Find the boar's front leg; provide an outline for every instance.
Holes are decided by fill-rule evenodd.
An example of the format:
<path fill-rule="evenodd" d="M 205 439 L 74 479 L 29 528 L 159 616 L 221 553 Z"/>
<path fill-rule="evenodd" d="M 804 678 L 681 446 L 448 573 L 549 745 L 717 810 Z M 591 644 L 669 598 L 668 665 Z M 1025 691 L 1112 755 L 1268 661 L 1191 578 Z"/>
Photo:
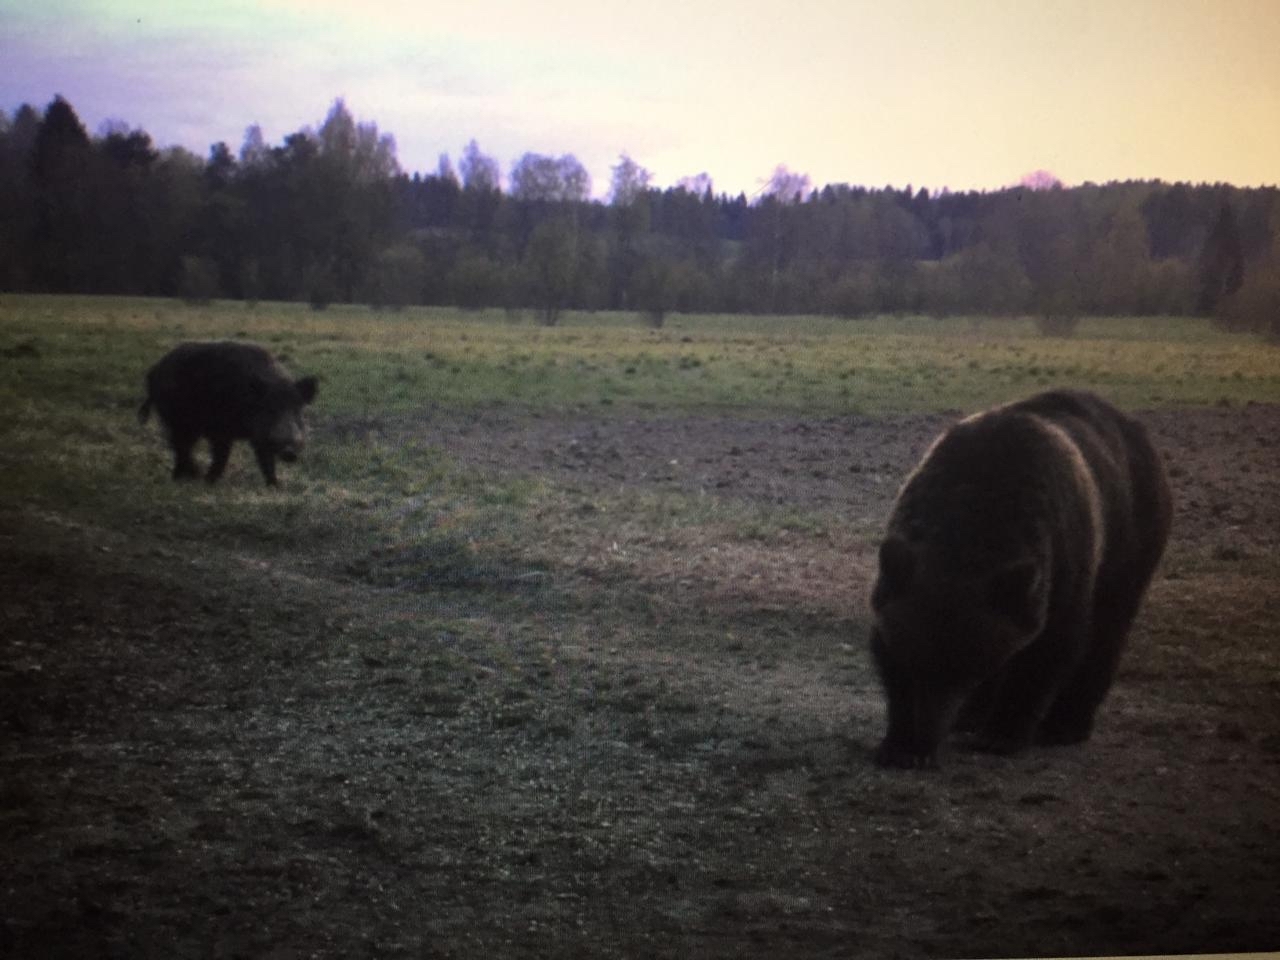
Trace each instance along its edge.
<path fill-rule="evenodd" d="M 276 455 L 269 444 L 261 441 L 252 441 L 252 445 L 259 467 L 268 486 L 277 486 L 278 482 L 276 474 Z"/>

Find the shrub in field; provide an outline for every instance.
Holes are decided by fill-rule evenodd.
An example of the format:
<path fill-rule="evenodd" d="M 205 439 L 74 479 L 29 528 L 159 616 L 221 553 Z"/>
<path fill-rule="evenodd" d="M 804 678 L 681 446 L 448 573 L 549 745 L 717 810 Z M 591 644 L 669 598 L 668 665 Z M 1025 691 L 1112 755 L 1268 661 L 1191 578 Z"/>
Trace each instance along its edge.
<path fill-rule="evenodd" d="M 664 326 L 666 314 L 675 308 L 681 292 L 681 274 L 673 260 L 660 254 L 652 254 L 643 258 L 635 272 L 632 282 L 634 301 L 649 326 L 658 329 Z"/>
<path fill-rule="evenodd" d="M 255 306 L 261 298 L 262 292 L 262 285 L 260 263 L 255 259 L 247 259 L 241 265 L 238 272 L 238 277 L 241 296 L 249 306 Z"/>
<path fill-rule="evenodd" d="M 407 305 L 418 302 L 419 292 L 424 263 L 422 255 L 415 247 L 408 245 L 398 245 L 382 251 L 375 259 L 373 275 L 368 294 L 370 304 L 376 308 L 386 307 L 397 311 Z"/>
<path fill-rule="evenodd" d="M 1078 314 L 1067 312 L 1038 314 L 1035 318 L 1036 328 L 1044 337 L 1067 338 L 1074 336 L 1080 324 L 1081 319 Z"/>
<path fill-rule="evenodd" d="M 1025 310 L 1031 295 L 1030 283 L 1023 268 L 1013 258 L 1002 256 L 986 244 L 980 244 L 946 258 L 922 273 L 921 284 L 925 312 L 935 316 L 968 315 L 1018 315 Z"/>
<path fill-rule="evenodd" d="M 537 306 L 543 325 L 556 326 L 564 308 L 570 303 L 578 278 L 580 253 L 578 224 L 571 219 L 563 218 L 541 223 L 534 229 L 526 248 L 523 266 L 529 285 L 530 300 Z"/>
<path fill-rule="evenodd" d="M 503 301 L 507 284 L 503 275 L 503 267 L 481 251 L 469 250 L 460 255 L 448 275 L 449 299 L 459 306 L 469 309 L 480 309 Z"/>
<path fill-rule="evenodd" d="M 1240 289 L 1223 300 L 1215 316 L 1215 324 L 1228 331 L 1256 333 L 1271 341 L 1280 342 L 1280 257 L 1270 263 L 1249 272 Z"/>
<path fill-rule="evenodd" d="M 335 298 L 336 290 L 336 284 L 330 272 L 326 267 L 318 265 L 307 270 L 304 283 L 307 301 L 313 310 L 322 311 L 328 308 Z"/>
<path fill-rule="evenodd" d="M 851 269 L 833 285 L 828 295 L 827 309 L 842 317 L 850 319 L 874 314 L 876 304 L 874 283 L 869 271 L 864 269 Z"/>
<path fill-rule="evenodd" d="M 181 258 L 179 269 L 178 293 L 185 302 L 192 305 L 208 305 L 220 292 L 217 266 L 210 257 L 188 255 Z"/>
<path fill-rule="evenodd" d="M 1213 315 L 1222 302 L 1237 293 L 1243 285 L 1245 261 L 1239 233 L 1231 204 L 1224 198 L 1217 218 L 1206 239 L 1200 254 L 1199 267 L 1199 288 L 1196 307 L 1200 315 Z"/>
<path fill-rule="evenodd" d="M 1151 261 L 1138 279 L 1138 292 L 1134 313 L 1145 316 L 1165 316 L 1188 315 L 1193 312 L 1195 293 L 1194 272 L 1188 263 L 1172 258 Z"/>

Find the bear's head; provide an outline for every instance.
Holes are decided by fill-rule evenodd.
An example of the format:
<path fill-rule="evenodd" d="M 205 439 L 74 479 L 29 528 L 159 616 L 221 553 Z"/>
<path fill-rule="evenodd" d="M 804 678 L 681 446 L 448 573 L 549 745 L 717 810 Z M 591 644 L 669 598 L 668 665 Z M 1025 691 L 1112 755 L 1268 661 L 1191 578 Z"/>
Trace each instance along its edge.
<path fill-rule="evenodd" d="M 933 764 L 938 746 L 950 730 L 965 700 L 982 682 L 994 676 L 1011 657 L 1038 637 L 1047 619 L 1048 589 L 1045 565 L 1033 557 L 1004 558 L 1000 560 L 960 562 L 939 550 L 891 535 L 879 549 L 879 574 L 870 599 L 873 614 L 872 649 L 890 700 L 890 732 L 881 748 L 881 762 L 901 766 L 925 766 Z"/>

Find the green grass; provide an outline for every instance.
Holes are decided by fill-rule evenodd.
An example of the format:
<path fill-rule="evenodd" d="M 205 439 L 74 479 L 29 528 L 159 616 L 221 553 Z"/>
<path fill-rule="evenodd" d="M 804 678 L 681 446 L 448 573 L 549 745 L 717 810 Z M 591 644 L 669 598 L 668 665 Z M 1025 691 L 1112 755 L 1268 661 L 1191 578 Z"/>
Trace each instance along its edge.
<path fill-rule="evenodd" d="M 1042 339 L 1029 321 L 896 318 L 856 321 L 803 317 L 674 316 L 663 330 L 651 330 L 632 315 L 569 314 L 556 329 L 509 321 L 502 313 L 428 309 L 379 314 L 364 308 L 334 308 L 318 313 L 301 306 L 221 304 L 199 309 L 161 300 L 0 296 L 0 501 L 129 530 L 150 526 L 172 541 L 284 557 L 391 586 L 432 577 L 437 582 L 511 581 L 537 570 L 537 552 L 519 548 L 539 526 L 530 517 L 556 509 L 560 494 L 535 481 L 483 474 L 453 461 L 430 444 L 431 416 L 492 408 L 545 415 L 672 416 L 719 413 L 741 417 L 975 409 L 1053 385 L 1088 386 L 1129 407 L 1280 401 L 1280 348 L 1216 332 L 1201 320 L 1088 320 L 1073 340 Z M 312 420 L 324 442 L 315 442 L 278 491 L 263 490 L 244 448 L 233 457 L 229 481 L 216 488 L 171 483 L 167 452 L 154 423 L 140 429 L 134 419 L 146 368 L 179 339 L 243 336 L 267 344 L 297 372 L 319 373 L 323 387 Z M 670 497 L 658 507 L 623 498 L 605 506 L 637 529 L 658 530 L 662 519 L 766 539 L 789 524 L 814 527 L 814 519 Z M 583 531 L 601 519 L 579 521 Z"/>
<path fill-rule="evenodd" d="M 0 350 L 30 341 L 40 352 L 40 363 L 5 360 L 8 384 L 0 393 L 7 403 L 35 403 L 42 412 L 63 401 L 88 400 L 124 412 L 140 398 L 142 371 L 174 342 L 183 338 L 242 337 L 258 340 L 286 357 L 294 369 L 321 375 L 324 411 L 334 416 L 395 415 L 439 407 L 678 413 L 719 410 L 747 416 L 787 410 L 817 413 L 968 410 L 1062 384 L 1098 389 L 1124 407 L 1280 401 L 1280 348 L 1215 331 L 1205 321 L 1182 318 L 1086 320 L 1072 340 L 1041 338 L 1029 320 L 892 318 L 852 321 L 810 317 L 675 316 L 663 330 L 650 330 L 631 315 L 569 314 L 558 328 L 511 322 L 499 313 L 426 308 L 381 314 L 357 307 L 315 312 L 297 305 L 187 307 L 160 300 L 0 297 Z"/>

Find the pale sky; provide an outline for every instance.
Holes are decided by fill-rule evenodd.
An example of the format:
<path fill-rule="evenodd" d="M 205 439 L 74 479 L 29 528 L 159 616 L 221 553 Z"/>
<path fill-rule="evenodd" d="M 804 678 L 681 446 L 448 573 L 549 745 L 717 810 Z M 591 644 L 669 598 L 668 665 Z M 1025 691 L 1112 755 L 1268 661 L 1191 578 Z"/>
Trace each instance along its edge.
<path fill-rule="evenodd" d="M 736 3 L 693 0 L 553 0 L 543 3 L 479 0 L 0 0 L 0 107 L 10 114 L 24 101 L 42 110 L 57 92 L 69 100 L 91 133 L 109 118 L 144 128 L 160 146 L 181 145 L 203 156 L 220 139 L 238 153 L 247 125 L 257 122 L 271 145 L 304 126 L 318 126 L 339 95 L 357 118 L 395 136 L 403 169 L 431 173 L 443 151 L 456 160 L 472 137 L 507 172 L 521 153 L 575 154 L 590 171 L 597 197 L 607 190 L 611 169 L 623 151 L 652 172 L 657 187 L 705 171 L 720 192 L 753 194 L 779 163 L 822 184 L 999 189 L 1035 169 L 1050 170 L 1066 183 L 1151 178 L 1255 185 L 1280 183 L 1280 0 L 882 0 L 740 0 Z"/>

